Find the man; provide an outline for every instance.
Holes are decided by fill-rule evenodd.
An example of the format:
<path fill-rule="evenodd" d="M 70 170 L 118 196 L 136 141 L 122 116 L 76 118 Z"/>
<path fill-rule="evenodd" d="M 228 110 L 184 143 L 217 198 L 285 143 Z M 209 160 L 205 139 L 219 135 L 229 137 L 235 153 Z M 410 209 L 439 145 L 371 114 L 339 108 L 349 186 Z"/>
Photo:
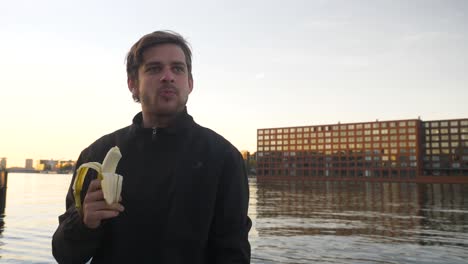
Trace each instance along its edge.
<path fill-rule="evenodd" d="M 142 111 L 134 117 L 132 125 L 104 136 L 83 150 L 76 164 L 77 168 L 84 163 L 93 161 L 102 162 L 108 150 L 117 145 L 123 153 L 116 172 L 124 177 L 120 203 L 109 205 L 104 201 L 100 182 L 92 172 L 88 172 L 81 195 L 83 199 L 82 210 L 76 208 L 71 185 L 66 200 L 66 212 L 59 217 L 59 226 L 52 239 L 53 255 L 59 263 L 83 263 L 92 258 L 92 263 L 250 263 L 250 245 L 247 237 L 252 223 L 247 215 L 248 205 L 248 182 L 241 155 L 231 144 L 218 134 L 195 123 L 186 110 L 186 104 L 193 87 L 191 52 L 186 41 L 177 33 L 166 31 L 158 31 L 144 36 L 133 45 L 127 56 L 128 87 L 136 101 L 141 103 Z"/>

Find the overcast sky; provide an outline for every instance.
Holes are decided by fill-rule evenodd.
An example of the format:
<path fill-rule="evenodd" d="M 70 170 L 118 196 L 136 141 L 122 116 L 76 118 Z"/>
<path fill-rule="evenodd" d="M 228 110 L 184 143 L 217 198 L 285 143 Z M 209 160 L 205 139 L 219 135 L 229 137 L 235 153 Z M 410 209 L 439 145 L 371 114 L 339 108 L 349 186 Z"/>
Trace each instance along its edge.
<path fill-rule="evenodd" d="M 193 49 L 194 90 L 189 100 L 188 109 L 197 122 L 223 135 L 240 150 L 256 151 L 256 129 L 261 128 L 418 118 L 425 120 L 461 118 L 468 118 L 468 1 L 407 1 L 333 1 L 285 1 L 205 1 L 48 1 L 0 0 L 0 157 L 7 157 L 9 166 L 23 166 L 26 158 L 76 159 L 81 150 L 103 135 L 130 124 L 132 117 L 140 110 L 140 105 L 133 102 L 127 88 L 124 59 L 127 51 L 142 35 L 156 30 L 169 29 L 180 33 L 188 39 Z"/>

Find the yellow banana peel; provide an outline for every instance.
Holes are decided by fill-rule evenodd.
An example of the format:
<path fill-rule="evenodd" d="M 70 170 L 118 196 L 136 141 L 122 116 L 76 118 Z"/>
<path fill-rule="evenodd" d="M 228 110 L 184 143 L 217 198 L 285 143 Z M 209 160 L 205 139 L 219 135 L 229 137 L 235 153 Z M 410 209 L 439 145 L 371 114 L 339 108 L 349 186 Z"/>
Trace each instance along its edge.
<path fill-rule="evenodd" d="M 80 194 L 81 194 L 84 181 L 89 168 L 97 171 L 99 180 L 101 180 L 101 186 L 106 203 L 110 205 L 118 202 L 121 193 L 123 178 L 121 175 L 115 173 L 118 163 L 122 156 L 119 148 L 116 146 L 109 150 L 102 164 L 95 162 L 90 162 L 82 164 L 77 170 L 76 176 L 73 185 L 73 193 L 75 200 L 75 205 L 77 209 L 81 210 L 82 203 Z"/>

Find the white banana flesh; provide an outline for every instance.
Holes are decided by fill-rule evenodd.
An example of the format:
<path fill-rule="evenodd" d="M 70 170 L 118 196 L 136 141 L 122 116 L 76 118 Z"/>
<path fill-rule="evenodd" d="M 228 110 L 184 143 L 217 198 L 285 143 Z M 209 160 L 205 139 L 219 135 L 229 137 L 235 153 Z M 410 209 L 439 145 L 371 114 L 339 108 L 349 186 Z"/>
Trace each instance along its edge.
<path fill-rule="evenodd" d="M 81 208 L 81 199 L 80 194 L 84 181 L 87 171 L 90 168 L 98 172 L 98 177 L 101 181 L 101 186 L 104 196 L 106 203 L 110 205 L 119 201 L 120 196 L 122 188 L 123 177 L 115 172 L 118 164 L 122 156 L 119 148 L 116 146 L 110 149 L 106 155 L 104 159 L 102 164 L 95 162 L 90 162 L 82 164 L 78 169 L 76 177 L 73 186 L 76 207 L 79 209 Z"/>

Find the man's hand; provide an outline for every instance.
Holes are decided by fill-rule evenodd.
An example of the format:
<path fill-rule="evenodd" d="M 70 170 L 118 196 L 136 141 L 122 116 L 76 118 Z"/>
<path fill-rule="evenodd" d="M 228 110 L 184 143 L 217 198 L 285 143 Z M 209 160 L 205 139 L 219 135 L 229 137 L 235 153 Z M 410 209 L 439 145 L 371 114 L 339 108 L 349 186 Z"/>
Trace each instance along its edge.
<path fill-rule="evenodd" d="M 124 211 L 124 207 L 119 203 L 108 205 L 104 199 L 104 196 L 101 187 L 101 181 L 95 178 L 90 184 L 85 197 L 83 204 L 83 221 L 85 225 L 89 228 L 95 229 L 100 226 L 102 220 L 112 218 L 118 216 L 120 212 Z"/>

